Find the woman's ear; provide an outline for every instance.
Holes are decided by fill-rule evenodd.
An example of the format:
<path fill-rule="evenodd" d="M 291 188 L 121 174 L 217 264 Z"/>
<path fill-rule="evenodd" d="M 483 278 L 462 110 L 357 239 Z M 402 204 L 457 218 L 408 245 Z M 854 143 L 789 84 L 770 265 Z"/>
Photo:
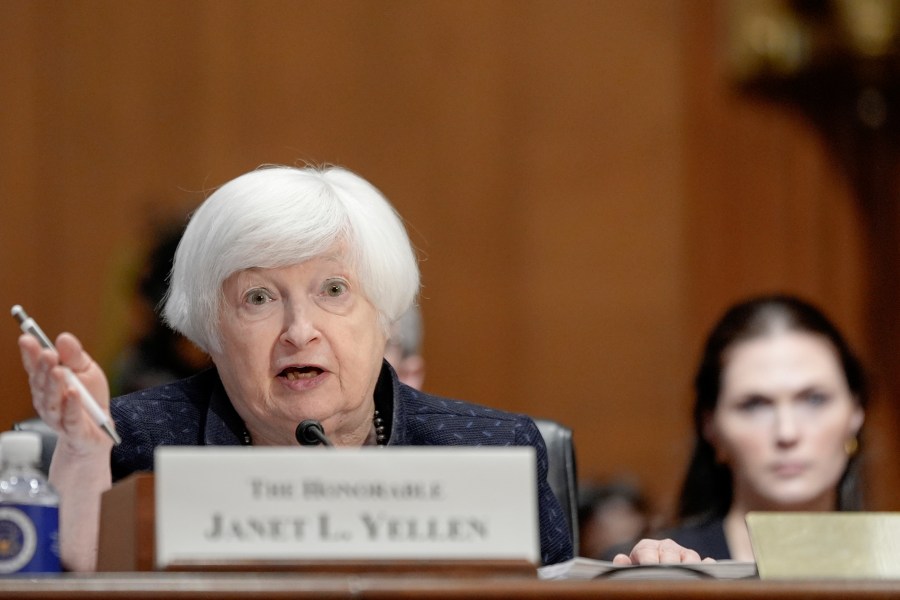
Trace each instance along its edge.
<path fill-rule="evenodd" d="M 720 442 L 717 428 L 715 423 L 713 411 L 707 411 L 703 414 L 702 421 L 702 434 L 703 438 L 714 450 L 716 462 L 720 464 L 727 464 L 728 457 Z"/>
<path fill-rule="evenodd" d="M 865 420 L 865 412 L 860 402 L 856 399 L 850 421 L 850 432 L 853 437 L 857 436 Z"/>

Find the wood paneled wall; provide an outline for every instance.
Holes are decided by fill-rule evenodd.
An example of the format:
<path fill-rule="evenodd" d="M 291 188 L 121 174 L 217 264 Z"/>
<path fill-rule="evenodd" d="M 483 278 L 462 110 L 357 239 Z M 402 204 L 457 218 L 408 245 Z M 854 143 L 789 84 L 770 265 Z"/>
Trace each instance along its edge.
<path fill-rule="evenodd" d="M 375 0 L 237 1 L 78 0 L 62 3 L 10 0 L 3 5 L 4 34 L 0 37 L 0 193 L 5 211 L 0 224 L 0 307 L 21 303 L 51 332 L 76 332 L 98 359 L 109 366 L 130 333 L 127 295 L 153 219 L 184 212 L 201 201 L 205 191 L 260 164 L 311 161 L 348 165 L 381 188 L 404 216 L 422 259 L 428 391 L 559 420 L 575 428 L 580 473 L 583 479 L 629 473 L 637 475 L 661 508 L 670 506 L 690 448 L 690 380 L 703 333 L 728 303 L 745 294 L 776 289 L 799 292 L 821 302 L 865 353 L 862 238 L 852 194 L 816 134 L 798 115 L 732 95 L 721 61 L 722 4 L 700 1 Z M 9 318 L 0 350 L 0 428 L 31 414 L 25 377 L 17 362 L 15 323 Z M 881 506 L 896 508 L 896 467 L 878 456 Z M 888 420 L 878 420 L 875 438 L 889 439 Z"/>

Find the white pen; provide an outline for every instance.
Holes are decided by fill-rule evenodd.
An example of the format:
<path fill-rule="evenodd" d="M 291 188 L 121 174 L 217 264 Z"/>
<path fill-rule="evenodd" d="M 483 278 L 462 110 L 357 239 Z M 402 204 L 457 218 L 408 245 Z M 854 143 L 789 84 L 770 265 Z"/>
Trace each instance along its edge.
<path fill-rule="evenodd" d="M 94 398 L 76 375 L 66 365 L 61 365 L 65 372 L 66 381 L 78 390 L 83 405 L 98 426 L 106 432 L 117 446 L 122 440 L 117 433 L 110 419 L 97 403 Z M 43 348 L 55 350 L 55 347 L 51 341 L 44 333 L 34 319 L 28 316 L 20 305 L 14 305 L 11 310 L 11 314 L 16 318 L 22 331 L 35 337 Z"/>

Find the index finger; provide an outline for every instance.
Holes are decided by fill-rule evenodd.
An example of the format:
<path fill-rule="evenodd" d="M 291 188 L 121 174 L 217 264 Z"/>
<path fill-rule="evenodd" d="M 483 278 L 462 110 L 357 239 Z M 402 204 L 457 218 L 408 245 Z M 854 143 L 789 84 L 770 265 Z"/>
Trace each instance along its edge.
<path fill-rule="evenodd" d="M 629 556 L 631 560 L 632 564 L 660 564 L 660 543 L 658 540 L 642 539 L 633 548 Z"/>
<path fill-rule="evenodd" d="M 666 564 L 697 563 L 701 562 L 699 554 L 693 550 L 683 547 L 671 540 L 664 540 L 660 545 L 659 552 L 660 562 Z"/>
<path fill-rule="evenodd" d="M 42 348 L 36 338 L 32 335 L 24 333 L 19 336 L 17 341 L 21 356 L 23 367 L 30 373 L 35 370 Z"/>

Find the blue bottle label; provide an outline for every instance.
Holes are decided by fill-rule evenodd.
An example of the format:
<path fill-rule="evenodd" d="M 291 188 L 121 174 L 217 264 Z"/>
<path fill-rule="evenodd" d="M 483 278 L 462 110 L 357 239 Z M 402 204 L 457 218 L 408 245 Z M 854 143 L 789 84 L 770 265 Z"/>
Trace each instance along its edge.
<path fill-rule="evenodd" d="M 0 574 L 27 572 L 61 572 L 58 537 L 58 507 L 15 504 L 0 504 Z"/>

